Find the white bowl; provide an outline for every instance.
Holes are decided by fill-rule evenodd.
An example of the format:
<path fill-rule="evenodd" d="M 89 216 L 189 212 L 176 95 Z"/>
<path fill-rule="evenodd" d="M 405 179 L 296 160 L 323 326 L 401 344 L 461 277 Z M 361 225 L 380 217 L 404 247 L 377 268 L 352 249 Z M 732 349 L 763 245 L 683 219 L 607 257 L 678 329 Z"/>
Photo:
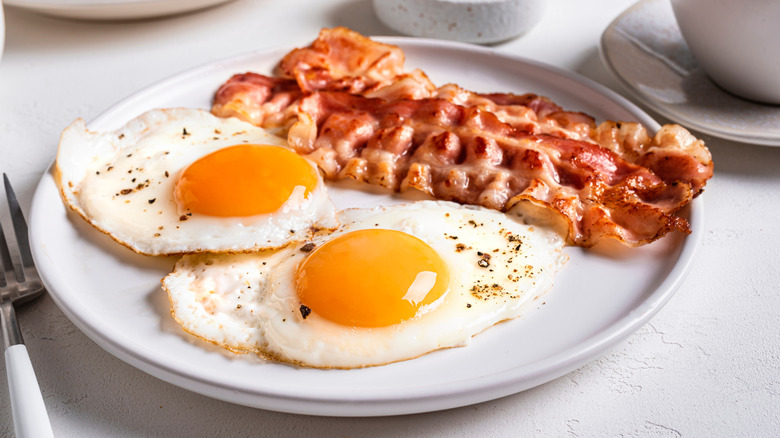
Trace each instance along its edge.
<path fill-rule="evenodd" d="M 545 0 L 373 0 L 374 9 L 379 19 L 388 26 L 401 33 L 412 36 L 452 40 L 475 43 L 495 43 L 518 36 L 528 31 L 539 22 L 543 15 Z"/>

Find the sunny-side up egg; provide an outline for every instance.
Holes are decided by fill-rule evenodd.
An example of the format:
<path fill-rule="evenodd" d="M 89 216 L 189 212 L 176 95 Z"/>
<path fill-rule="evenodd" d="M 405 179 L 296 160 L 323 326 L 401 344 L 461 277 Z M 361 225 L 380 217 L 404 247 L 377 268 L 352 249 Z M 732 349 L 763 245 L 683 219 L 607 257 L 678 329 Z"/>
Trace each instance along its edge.
<path fill-rule="evenodd" d="M 552 287 L 554 274 L 568 258 L 562 253 L 563 239 L 551 231 L 526 225 L 498 211 L 446 202 L 424 201 L 400 206 L 345 210 L 339 213 L 340 229 L 317 234 L 309 241 L 276 251 L 230 256 L 206 255 L 183 257 L 163 282 L 172 303 L 172 314 L 185 331 L 236 352 L 254 352 L 272 359 L 316 368 L 353 368 L 380 365 L 418 357 L 434 350 L 467 345 L 472 336 L 501 321 L 519 316 L 529 303 Z"/>
<path fill-rule="evenodd" d="M 282 247 L 291 241 L 307 239 L 313 228 L 336 228 L 335 211 L 316 166 L 289 149 L 285 140 L 235 118 L 219 119 L 203 109 L 155 109 L 141 115 L 116 131 L 103 133 L 88 131 L 83 120 L 77 120 L 63 132 L 56 161 L 55 174 L 64 201 L 90 223 L 117 241 L 139 253 L 153 255 L 205 252 L 239 252 Z"/>

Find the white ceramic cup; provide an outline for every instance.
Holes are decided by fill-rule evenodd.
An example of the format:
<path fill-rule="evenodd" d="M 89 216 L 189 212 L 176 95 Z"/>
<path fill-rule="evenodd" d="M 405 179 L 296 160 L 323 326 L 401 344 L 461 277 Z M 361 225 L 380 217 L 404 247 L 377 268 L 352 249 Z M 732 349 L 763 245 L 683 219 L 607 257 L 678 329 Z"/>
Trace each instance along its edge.
<path fill-rule="evenodd" d="M 693 55 L 710 78 L 723 88 L 741 97 L 765 103 L 780 104 L 780 0 L 670 0 L 681 32 Z"/>

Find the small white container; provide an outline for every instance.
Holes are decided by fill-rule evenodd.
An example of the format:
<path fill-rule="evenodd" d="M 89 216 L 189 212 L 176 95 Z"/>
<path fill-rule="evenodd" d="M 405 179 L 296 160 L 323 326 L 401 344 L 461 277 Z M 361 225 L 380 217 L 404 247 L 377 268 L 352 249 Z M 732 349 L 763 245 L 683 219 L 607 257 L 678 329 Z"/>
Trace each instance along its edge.
<path fill-rule="evenodd" d="M 545 4 L 545 0 L 373 0 L 374 9 L 379 19 L 388 26 L 401 33 L 412 36 L 452 40 L 475 43 L 495 43 L 515 37 L 527 32 L 542 19 Z"/>

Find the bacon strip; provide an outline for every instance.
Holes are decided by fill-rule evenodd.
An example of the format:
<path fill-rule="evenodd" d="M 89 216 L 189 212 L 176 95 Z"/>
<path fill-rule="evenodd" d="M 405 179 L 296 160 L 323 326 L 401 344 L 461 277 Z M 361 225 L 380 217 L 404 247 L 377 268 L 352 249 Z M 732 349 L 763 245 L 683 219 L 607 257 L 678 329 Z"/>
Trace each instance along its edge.
<path fill-rule="evenodd" d="M 689 232 L 688 222 L 675 214 L 701 192 L 712 173 L 712 159 L 704 144 L 678 125 L 666 125 L 651 138 L 640 124 L 608 121 L 597 125 L 589 115 L 565 111 L 549 99 L 531 94 L 477 94 L 451 84 L 436 88 L 420 70 L 407 75 L 376 61 L 388 59 L 386 45 L 373 46 L 361 35 L 357 51 L 324 52 L 317 42 L 310 48 L 291 52 L 281 64 L 288 78 L 271 78 L 251 73 L 234 76 L 218 90 L 212 111 L 219 116 L 234 115 L 261 126 L 277 129 L 286 134 L 291 147 L 318 163 L 328 179 L 351 178 L 399 191 L 415 188 L 438 198 L 479 205 L 505 211 L 518 207 L 529 213 L 545 212 L 568 229 L 568 244 L 590 247 L 605 238 L 614 238 L 630 246 L 647 244 L 674 230 Z M 352 57 L 369 52 L 354 74 L 346 67 Z M 331 41 L 327 29 L 319 37 Z M 317 75 L 307 76 L 316 64 Z"/>
<path fill-rule="evenodd" d="M 295 81 L 269 77 L 252 73 L 234 75 L 217 90 L 211 112 L 222 117 L 235 117 L 249 122 L 257 126 L 262 126 L 268 129 L 289 127 L 295 117 L 296 102 L 302 97 L 302 92 Z"/>
<path fill-rule="evenodd" d="M 395 46 L 375 42 L 343 26 L 331 29 L 323 29 L 318 38 L 308 47 L 293 50 L 282 59 L 280 67 L 283 77 L 295 79 L 303 91 L 308 92 L 325 89 L 335 91 L 343 91 L 353 93 L 363 92 L 386 85 L 403 73 L 404 54 L 402 50 Z"/>

